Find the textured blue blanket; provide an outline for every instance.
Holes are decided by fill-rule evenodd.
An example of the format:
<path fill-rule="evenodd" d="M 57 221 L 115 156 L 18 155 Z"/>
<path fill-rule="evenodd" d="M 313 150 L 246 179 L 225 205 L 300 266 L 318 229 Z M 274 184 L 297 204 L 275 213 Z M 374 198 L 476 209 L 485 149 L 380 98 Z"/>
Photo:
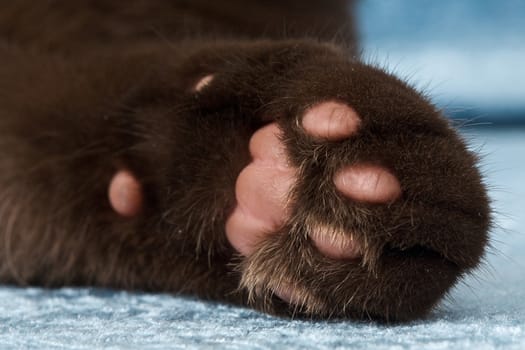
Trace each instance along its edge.
<path fill-rule="evenodd" d="M 525 191 L 525 130 L 472 134 L 473 143 L 486 154 L 484 162 L 497 212 L 497 227 L 492 236 L 493 247 L 487 257 L 487 263 L 475 276 L 469 278 L 451 293 L 449 298 L 429 319 L 404 325 L 386 326 L 372 323 L 293 321 L 275 318 L 246 309 L 167 295 L 139 294 L 93 289 L 64 289 L 52 291 L 37 289 L 0 288 L 0 349 L 52 348 L 82 349 L 105 348 L 192 349 L 196 348 L 265 349 L 285 348 L 308 349 L 422 349 L 468 348 L 473 349 L 525 349 Z"/>

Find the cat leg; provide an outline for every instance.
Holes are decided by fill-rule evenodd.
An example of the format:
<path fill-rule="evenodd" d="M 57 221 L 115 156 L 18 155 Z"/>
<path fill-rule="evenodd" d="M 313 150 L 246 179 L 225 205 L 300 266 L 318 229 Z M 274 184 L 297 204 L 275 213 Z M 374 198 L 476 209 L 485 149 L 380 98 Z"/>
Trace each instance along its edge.
<path fill-rule="evenodd" d="M 139 221 L 149 217 L 145 225 L 137 226 L 136 239 L 123 241 L 129 248 L 130 267 L 144 272 L 138 285 L 161 286 L 162 290 L 190 292 L 201 296 L 238 302 L 275 314 L 302 314 L 312 317 L 345 317 L 407 320 L 424 316 L 463 275 L 478 265 L 486 246 L 490 214 L 484 186 L 476 165 L 477 160 L 439 112 L 421 95 L 391 75 L 363 64 L 334 47 L 311 42 L 295 41 L 220 45 L 196 51 L 169 75 L 163 69 L 126 97 L 125 117 L 131 106 L 141 137 L 129 153 L 125 168 L 133 171 L 132 180 L 119 182 L 117 170 L 114 191 L 141 182 L 145 192 L 130 199 L 134 202 L 143 195 L 145 201 Z M 133 212 L 114 199 L 112 211 L 125 215 Z M 152 254 L 150 259 L 134 259 L 136 250 Z M 161 228 L 167 234 L 151 235 L 150 227 Z M 152 263 L 160 271 L 156 278 L 150 274 Z M 108 180 L 103 200 L 113 188 Z M 176 255 L 167 243 L 180 248 Z M 170 271 L 176 271 L 176 277 L 167 280 Z M 116 235 L 126 231 L 115 228 Z"/>

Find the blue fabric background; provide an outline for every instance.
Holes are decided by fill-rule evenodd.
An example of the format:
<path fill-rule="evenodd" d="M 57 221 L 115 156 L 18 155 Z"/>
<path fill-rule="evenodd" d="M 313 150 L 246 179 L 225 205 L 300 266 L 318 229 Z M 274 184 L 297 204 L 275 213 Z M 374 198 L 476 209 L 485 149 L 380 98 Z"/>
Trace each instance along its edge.
<path fill-rule="evenodd" d="M 278 319 L 246 309 L 168 295 L 131 293 L 93 289 L 72 289 L 46 290 L 31 288 L 0 287 L 0 349 L 60 349 L 92 349 L 96 348 L 127 349 L 273 349 L 278 348 L 303 349 L 525 349 L 525 134 L 525 129 L 509 128 L 504 130 L 491 127 L 482 130 L 466 127 L 463 131 L 473 147 L 484 155 L 483 166 L 494 202 L 497 225 L 492 234 L 492 243 L 485 265 L 452 291 L 448 298 L 429 319 L 404 325 L 386 326 L 368 322 L 316 322 Z M 489 120 L 497 123 L 507 120 L 514 124 L 524 116 L 525 104 L 525 33 L 524 26 L 525 2 L 516 0 L 502 1 L 435 1 L 369 0 L 362 3 L 362 32 L 366 40 L 364 56 L 405 76 L 409 75 L 415 84 L 428 90 L 441 106 L 475 121 Z"/>
<path fill-rule="evenodd" d="M 453 117 L 473 119 L 494 124 L 525 123 L 525 0 L 442 0 L 438 1 L 428 0 L 409 1 L 405 0 L 362 0 L 359 7 L 360 29 L 364 46 L 364 58 L 385 67 L 408 80 L 431 95 L 435 101 Z"/>

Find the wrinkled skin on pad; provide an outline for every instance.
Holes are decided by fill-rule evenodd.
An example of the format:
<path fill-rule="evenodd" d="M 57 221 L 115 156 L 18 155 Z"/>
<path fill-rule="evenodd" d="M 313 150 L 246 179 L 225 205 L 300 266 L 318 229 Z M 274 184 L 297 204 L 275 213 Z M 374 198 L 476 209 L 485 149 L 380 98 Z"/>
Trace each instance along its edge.
<path fill-rule="evenodd" d="M 0 279 L 3 283 L 50 286 L 85 285 L 189 294 L 249 306 L 275 314 L 326 318 L 340 317 L 403 321 L 425 316 L 463 275 L 476 267 L 483 257 L 490 227 L 490 207 L 476 158 L 441 113 L 422 95 L 397 78 L 358 60 L 351 20 L 343 17 L 344 1 L 228 1 L 229 6 L 193 2 L 132 0 L 125 8 L 115 1 L 83 0 L 61 4 L 20 0 L 4 4 L 0 16 L 0 92 L 0 186 L 3 200 L 0 204 Z M 273 20 L 282 23 L 283 15 L 290 24 L 290 32 L 268 30 Z M 246 11 L 260 14 L 257 20 L 243 21 Z"/>

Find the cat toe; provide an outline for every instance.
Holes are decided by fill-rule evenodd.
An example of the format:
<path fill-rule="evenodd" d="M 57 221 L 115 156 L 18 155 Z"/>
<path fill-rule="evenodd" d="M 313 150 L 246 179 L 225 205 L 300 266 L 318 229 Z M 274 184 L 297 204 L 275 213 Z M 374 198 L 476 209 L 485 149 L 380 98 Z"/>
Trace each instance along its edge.
<path fill-rule="evenodd" d="M 355 239 L 353 235 L 338 231 L 326 225 L 321 225 L 321 224 L 312 229 L 309 235 L 310 238 L 319 252 L 330 258 L 338 260 L 358 260 L 362 255 L 362 248 L 360 243 Z"/>
<path fill-rule="evenodd" d="M 350 198 L 357 201 L 378 204 L 386 204 L 394 201 L 401 196 L 401 187 L 397 178 L 389 171 L 381 166 L 362 164 L 357 164 L 346 167 L 338 171 L 334 178 L 334 182 L 337 188 L 341 193 Z"/>
<path fill-rule="evenodd" d="M 345 139 L 353 135 L 358 131 L 361 121 L 356 111 L 347 105 L 339 102 L 329 101 L 315 105 L 307 110 L 302 120 L 302 125 L 307 133 L 317 138 L 326 139 L 332 141 L 337 141 Z"/>

